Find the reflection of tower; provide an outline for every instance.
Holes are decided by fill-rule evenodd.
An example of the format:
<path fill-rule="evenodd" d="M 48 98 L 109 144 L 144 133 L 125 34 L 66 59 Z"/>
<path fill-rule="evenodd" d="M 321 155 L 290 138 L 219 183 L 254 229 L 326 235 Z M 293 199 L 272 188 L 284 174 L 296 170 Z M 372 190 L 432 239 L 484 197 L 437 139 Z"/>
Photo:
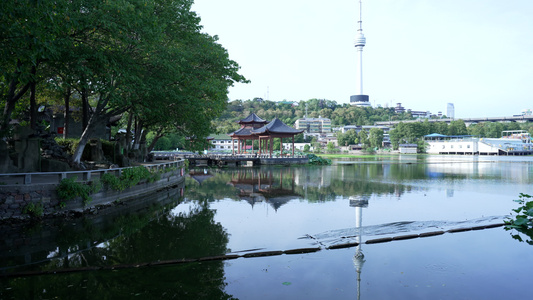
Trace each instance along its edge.
<path fill-rule="evenodd" d="M 363 63 L 362 56 L 363 48 L 366 44 L 366 39 L 362 31 L 362 4 L 361 0 L 359 0 L 359 19 L 358 23 L 359 27 L 355 43 L 358 55 L 357 63 L 356 82 L 356 95 L 352 95 L 350 98 L 350 104 L 356 106 L 371 106 L 369 100 L 369 96 L 363 94 Z"/>
<path fill-rule="evenodd" d="M 365 261 L 364 259 L 364 255 L 361 248 L 362 236 L 362 208 L 368 207 L 368 196 L 353 196 L 349 198 L 350 200 L 350 207 L 355 207 L 356 217 L 357 240 L 358 246 L 357 244 L 356 252 L 353 258 L 353 262 L 356 269 L 357 275 L 357 299 L 360 299 L 360 292 L 361 274 L 363 265 Z"/>

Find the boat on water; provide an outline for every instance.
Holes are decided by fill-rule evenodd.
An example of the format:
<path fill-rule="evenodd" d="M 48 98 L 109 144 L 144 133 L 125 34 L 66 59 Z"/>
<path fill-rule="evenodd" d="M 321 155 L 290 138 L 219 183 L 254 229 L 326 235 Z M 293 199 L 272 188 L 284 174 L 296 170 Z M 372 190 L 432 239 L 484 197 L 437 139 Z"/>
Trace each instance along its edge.
<path fill-rule="evenodd" d="M 423 137 L 427 145 L 426 152 L 432 154 L 446 154 L 469 155 L 533 155 L 533 141 L 529 133 L 524 130 L 514 130 L 512 131 L 502 131 L 502 138 L 484 138 L 468 135 L 443 135 L 434 133 Z"/>

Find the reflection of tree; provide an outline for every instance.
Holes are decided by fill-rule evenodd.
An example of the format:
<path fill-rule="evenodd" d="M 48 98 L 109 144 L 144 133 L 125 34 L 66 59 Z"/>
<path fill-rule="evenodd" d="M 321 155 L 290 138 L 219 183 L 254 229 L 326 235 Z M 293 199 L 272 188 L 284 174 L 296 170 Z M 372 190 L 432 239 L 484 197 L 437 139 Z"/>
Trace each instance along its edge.
<path fill-rule="evenodd" d="M 291 195 L 302 195 L 307 201 L 312 202 L 334 201 L 337 196 L 347 197 L 357 195 L 391 195 L 400 196 L 416 187 L 401 183 L 406 180 L 422 180 L 426 178 L 427 167 L 423 164 L 391 164 L 375 162 L 376 163 L 367 163 L 331 166 L 301 166 L 281 167 L 263 166 L 259 168 L 244 168 L 210 171 L 214 176 L 199 184 L 195 181 L 187 181 L 187 189 L 191 199 L 205 199 L 209 201 L 215 201 L 227 198 L 238 200 L 243 199 L 251 203 L 269 198 L 269 192 L 271 198 L 284 196 L 281 194 L 275 195 L 276 190 L 280 191 L 284 189 L 290 190 Z"/>
<path fill-rule="evenodd" d="M 217 172 L 210 171 L 214 176 L 204 181 L 200 184 L 191 178 L 187 177 L 186 180 L 186 184 L 187 194 L 189 199 L 201 199 L 204 201 L 208 201 L 210 202 L 226 198 L 230 198 L 235 199 L 237 193 L 233 187 L 226 184 L 231 179 L 231 174 L 223 171 Z"/>
<path fill-rule="evenodd" d="M 3 281 L 0 287 L 0 298 L 26 299 L 43 297 L 48 298 L 102 299 L 129 298 L 135 296 L 146 298 L 230 299 L 231 297 L 224 293 L 224 263 L 220 261 L 187 263 L 163 267 L 127 268 L 114 271 L 101 271 L 79 272 L 61 275 L 47 275 L 17 278 Z M 88 251 L 71 254 L 68 267 L 90 267 L 113 264 L 133 264 L 164 260 L 178 260 L 184 258 L 194 258 L 224 254 L 229 251 L 226 247 L 228 240 L 228 235 L 220 224 L 214 222 L 215 212 L 208 208 L 208 203 L 193 206 L 189 212 L 176 215 L 162 214 L 156 219 L 146 223 L 142 216 L 130 221 L 135 226 L 143 224 L 137 231 L 132 232 L 125 228 L 128 234 L 121 234 L 105 243 Z M 58 266 L 65 266 L 62 261 L 53 261 L 43 268 L 47 271 Z M 6 290 L 9 285 L 12 289 Z"/>

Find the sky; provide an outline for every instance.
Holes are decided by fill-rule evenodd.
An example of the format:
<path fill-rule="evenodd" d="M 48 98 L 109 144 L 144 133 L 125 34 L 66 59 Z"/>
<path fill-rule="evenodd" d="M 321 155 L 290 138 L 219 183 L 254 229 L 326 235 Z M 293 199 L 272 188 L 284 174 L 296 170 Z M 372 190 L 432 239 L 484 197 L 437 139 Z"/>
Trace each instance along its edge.
<path fill-rule="evenodd" d="M 366 42 L 363 52 L 363 93 L 369 95 L 371 104 L 391 107 L 399 103 L 407 109 L 446 113 L 447 103 L 454 103 L 456 118 L 509 116 L 521 114 L 524 109 L 533 109 L 533 0 L 362 0 L 362 24 Z M 245 84 L 238 83 L 229 89 L 229 100 L 246 100 L 258 97 L 274 101 L 300 101 L 314 98 L 332 100 L 340 104 L 347 103 L 356 90 L 357 53 L 354 44 L 358 26 L 359 0 L 195 0 L 192 10 L 201 16 L 202 31 L 219 37 L 219 43 L 228 50 L 230 58 L 240 65 L 240 73 L 252 82 Z"/>

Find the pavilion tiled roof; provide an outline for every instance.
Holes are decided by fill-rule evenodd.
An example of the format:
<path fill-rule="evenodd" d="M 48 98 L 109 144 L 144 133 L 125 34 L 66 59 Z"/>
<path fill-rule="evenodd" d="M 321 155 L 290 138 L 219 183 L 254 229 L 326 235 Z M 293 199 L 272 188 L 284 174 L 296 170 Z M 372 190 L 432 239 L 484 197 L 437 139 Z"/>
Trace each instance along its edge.
<path fill-rule="evenodd" d="M 244 127 L 237 130 L 230 134 L 228 135 L 232 137 L 239 136 L 250 136 L 252 133 L 252 128 Z"/>
<path fill-rule="evenodd" d="M 265 124 L 269 122 L 259 117 L 254 113 L 251 113 L 249 116 L 239 121 L 238 123 L 242 124 L 243 123 L 261 123 Z"/>
<path fill-rule="evenodd" d="M 285 124 L 280 120 L 276 117 L 271 122 L 264 126 L 260 128 L 251 131 L 254 134 L 272 133 L 281 134 L 298 134 L 303 132 L 303 130 L 298 130 L 291 127 Z"/>

